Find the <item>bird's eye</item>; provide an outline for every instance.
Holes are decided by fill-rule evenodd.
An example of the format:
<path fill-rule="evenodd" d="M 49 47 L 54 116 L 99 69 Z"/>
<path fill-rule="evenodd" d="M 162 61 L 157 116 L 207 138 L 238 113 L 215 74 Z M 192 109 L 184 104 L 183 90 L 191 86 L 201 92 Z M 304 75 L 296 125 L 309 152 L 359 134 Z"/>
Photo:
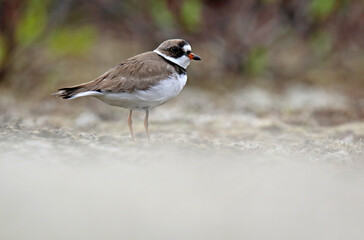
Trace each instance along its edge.
<path fill-rule="evenodd" d="M 177 48 L 179 47 L 171 47 L 170 50 L 172 53 L 177 53 L 179 49 Z"/>
<path fill-rule="evenodd" d="M 186 53 L 188 56 L 191 52 L 192 51 L 187 51 Z"/>

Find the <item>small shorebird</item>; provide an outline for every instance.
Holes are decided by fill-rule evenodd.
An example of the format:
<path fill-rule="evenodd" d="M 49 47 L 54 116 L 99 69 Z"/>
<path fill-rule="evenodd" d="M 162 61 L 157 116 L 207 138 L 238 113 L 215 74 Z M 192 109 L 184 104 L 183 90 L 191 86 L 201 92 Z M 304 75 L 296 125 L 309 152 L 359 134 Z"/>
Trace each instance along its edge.
<path fill-rule="evenodd" d="M 110 105 L 125 108 L 130 110 L 128 120 L 128 124 L 132 140 L 135 140 L 132 125 L 132 110 L 141 110 L 145 111 L 145 115 L 144 124 L 148 140 L 150 139 L 148 127 L 149 110 L 162 104 L 177 96 L 185 85 L 187 80 L 186 69 L 191 60 L 202 60 L 199 56 L 191 52 L 191 46 L 184 39 L 171 39 L 163 42 L 153 51 L 149 51 L 130 58 L 115 66 L 99 77 L 92 81 L 74 86 L 62 88 L 54 95 L 67 99 L 73 99 L 88 96 L 94 97 Z"/>

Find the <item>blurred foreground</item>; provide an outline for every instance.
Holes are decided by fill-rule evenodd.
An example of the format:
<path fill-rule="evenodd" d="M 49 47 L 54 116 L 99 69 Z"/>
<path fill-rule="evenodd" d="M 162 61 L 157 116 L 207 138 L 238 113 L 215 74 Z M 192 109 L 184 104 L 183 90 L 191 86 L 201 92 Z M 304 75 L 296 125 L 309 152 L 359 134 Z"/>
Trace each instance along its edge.
<path fill-rule="evenodd" d="M 271 153 L 251 154 L 237 151 L 206 151 L 187 143 L 125 144 L 105 141 L 99 138 L 81 138 L 73 135 L 62 138 L 51 135 L 45 139 L 41 137 L 34 137 L 17 144 L 2 145 L 2 154 L 0 176 L 0 188 L 2 195 L 0 200 L 1 214 L 0 223 L 2 227 L 0 235 L 2 239 L 186 239 L 318 239 L 336 240 L 343 239 L 360 240 L 363 234 L 364 211 L 363 207 L 364 197 L 362 187 L 364 183 L 363 170 L 310 161 L 309 154 L 280 154 Z M 322 146 L 333 150 L 332 146 Z"/>

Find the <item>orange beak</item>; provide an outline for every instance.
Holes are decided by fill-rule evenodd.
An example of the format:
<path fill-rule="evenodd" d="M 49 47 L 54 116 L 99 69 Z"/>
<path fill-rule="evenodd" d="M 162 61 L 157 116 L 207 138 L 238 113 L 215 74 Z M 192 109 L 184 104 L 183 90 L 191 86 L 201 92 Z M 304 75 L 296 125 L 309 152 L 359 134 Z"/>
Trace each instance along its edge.
<path fill-rule="evenodd" d="M 192 60 L 201 60 L 201 57 L 193 53 L 191 53 L 187 56 Z"/>

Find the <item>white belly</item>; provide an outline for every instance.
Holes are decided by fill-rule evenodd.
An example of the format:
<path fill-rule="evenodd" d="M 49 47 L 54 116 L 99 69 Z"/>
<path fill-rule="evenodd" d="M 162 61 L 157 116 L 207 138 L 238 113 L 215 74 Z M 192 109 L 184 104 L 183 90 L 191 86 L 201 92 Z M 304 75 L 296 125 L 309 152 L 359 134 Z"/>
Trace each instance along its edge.
<path fill-rule="evenodd" d="M 100 93 L 93 96 L 108 104 L 129 109 L 137 109 L 144 110 L 153 108 L 162 104 L 177 96 L 181 91 L 185 85 L 187 80 L 187 74 L 179 75 L 176 74 L 166 79 L 161 81 L 154 86 L 145 91 L 139 90 L 132 93 Z"/>

